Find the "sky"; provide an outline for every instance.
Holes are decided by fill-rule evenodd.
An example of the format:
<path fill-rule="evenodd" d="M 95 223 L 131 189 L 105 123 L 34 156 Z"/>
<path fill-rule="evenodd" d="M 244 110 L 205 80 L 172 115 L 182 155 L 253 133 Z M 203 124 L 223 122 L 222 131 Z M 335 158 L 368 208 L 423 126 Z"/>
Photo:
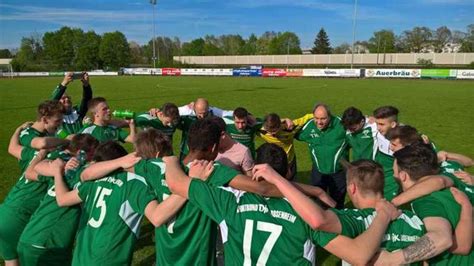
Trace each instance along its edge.
<path fill-rule="evenodd" d="M 266 31 L 293 31 L 300 37 L 302 48 L 311 48 L 315 37 L 320 28 L 324 27 L 330 39 L 331 45 L 336 46 L 344 42 L 351 43 L 354 4 L 354 0 L 233 0 L 158 0 L 155 9 L 156 36 L 179 37 L 183 42 L 207 35 L 240 34 L 246 39 L 252 32 L 259 36 Z M 113 1 L 97 0 L 66 1 L 52 0 L 0 0 L 0 49 L 10 49 L 19 47 L 22 37 L 41 35 L 49 31 L 55 31 L 64 26 L 80 28 L 86 31 L 92 30 L 99 34 L 118 30 L 124 33 L 128 40 L 143 44 L 149 41 L 153 35 L 153 7 L 148 0 L 117 0 Z M 474 23 L 474 0 L 358 0 L 357 11 L 356 40 L 368 40 L 376 30 L 389 29 L 398 34 L 415 26 L 425 26 L 435 29 L 444 25 L 453 30 L 466 31 L 466 26 Z"/>

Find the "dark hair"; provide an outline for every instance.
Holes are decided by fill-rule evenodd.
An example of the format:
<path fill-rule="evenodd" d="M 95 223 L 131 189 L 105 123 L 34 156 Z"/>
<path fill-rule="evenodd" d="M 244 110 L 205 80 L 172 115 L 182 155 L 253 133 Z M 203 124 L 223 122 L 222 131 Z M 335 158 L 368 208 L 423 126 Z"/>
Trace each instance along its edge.
<path fill-rule="evenodd" d="M 88 154 L 92 154 L 99 145 L 99 141 L 91 135 L 89 134 L 78 134 L 74 135 L 69 146 L 69 150 L 70 152 L 75 153 L 80 150 L 84 151 Z"/>
<path fill-rule="evenodd" d="M 439 172 L 439 167 L 437 155 L 430 145 L 420 143 L 415 144 L 406 146 L 393 154 L 399 169 L 408 173 L 411 179 L 415 181 L 425 176 L 436 174 Z"/>
<path fill-rule="evenodd" d="M 394 128 L 390 129 L 387 133 L 387 136 L 386 136 L 388 140 L 392 140 L 399 139 L 400 143 L 404 146 L 412 145 L 413 144 L 418 143 L 422 143 L 423 141 L 422 137 L 418 134 L 417 130 L 413 127 L 408 125 L 399 125 Z"/>
<path fill-rule="evenodd" d="M 210 121 L 216 124 L 221 132 L 225 132 L 226 128 L 226 124 L 224 120 L 220 117 L 214 116 L 212 116 L 208 118 Z"/>
<path fill-rule="evenodd" d="M 382 166 L 376 162 L 371 160 L 362 159 L 357 161 L 351 162 L 347 170 L 347 176 L 348 182 L 354 182 L 363 194 L 379 194 L 383 195 L 384 183 L 384 172 Z"/>
<path fill-rule="evenodd" d="M 270 113 L 264 117 L 263 128 L 267 131 L 277 131 L 280 129 L 281 125 L 281 120 L 278 114 L 274 113 Z"/>
<path fill-rule="evenodd" d="M 217 124 L 208 118 L 203 119 L 195 121 L 191 126 L 189 130 L 188 139 L 188 144 L 190 151 L 207 151 L 215 145 L 218 146 L 220 138 L 222 132 Z"/>
<path fill-rule="evenodd" d="M 377 108 L 373 113 L 373 114 L 376 119 L 380 119 L 391 118 L 396 121 L 398 120 L 398 115 L 399 111 L 396 107 L 392 106 L 384 106 Z"/>
<path fill-rule="evenodd" d="M 43 102 L 38 106 L 37 111 L 37 118 L 38 122 L 42 117 L 52 117 L 56 115 L 60 115 L 64 114 L 64 107 L 56 100 L 48 100 Z"/>
<path fill-rule="evenodd" d="M 90 100 L 88 104 L 88 108 L 89 112 L 93 112 L 93 110 L 91 109 L 93 109 L 98 106 L 97 105 L 101 103 L 106 102 L 106 99 L 103 97 L 95 97 Z"/>
<path fill-rule="evenodd" d="M 242 119 L 247 118 L 248 114 L 248 112 L 245 108 L 241 107 L 237 107 L 239 108 L 236 108 L 233 112 L 234 119 L 236 117 L 240 119 Z"/>
<path fill-rule="evenodd" d="M 288 161 L 287 156 L 284 150 L 279 146 L 275 144 L 269 143 L 265 143 L 260 146 L 256 151 L 256 157 L 255 164 L 261 164 L 266 163 L 270 165 L 274 170 L 278 172 L 281 176 L 286 177 L 288 170 Z"/>
<path fill-rule="evenodd" d="M 135 144 L 135 149 L 138 156 L 147 159 L 155 158 L 156 154 L 159 152 L 159 157 L 168 156 L 172 154 L 172 146 L 170 141 L 168 137 L 161 132 L 156 129 L 152 128 L 147 129 L 142 131 L 137 134 Z"/>
<path fill-rule="evenodd" d="M 349 107 L 344 111 L 342 116 L 341 121 L 343 125 L 346 130 L 351 126 L 356 125 L 362 122 L 365 118 L 361 111 L 358 109 L 354 107 Z"/>
<path fill-rule="evenodd" d="M 116 159 L 124 156 L 128 154 L 124 147 L 121 146 L 121 145 L 114 141 L 108 141 L 103 143 L 102 143 L 97 147 L 93 157 L 93 161 L 99 162 L 102 161 L 106 161 Z"/>
<path fill-rule="evenodd" d="M 168 117 L 172 119 L 173 124 L 176 124 L 180 117 L 178 108 L 175 104 L 171 103 L 166 103 L 164 104 L 163 104 L 160 110 L 166 118 L 167 117 Z"/>

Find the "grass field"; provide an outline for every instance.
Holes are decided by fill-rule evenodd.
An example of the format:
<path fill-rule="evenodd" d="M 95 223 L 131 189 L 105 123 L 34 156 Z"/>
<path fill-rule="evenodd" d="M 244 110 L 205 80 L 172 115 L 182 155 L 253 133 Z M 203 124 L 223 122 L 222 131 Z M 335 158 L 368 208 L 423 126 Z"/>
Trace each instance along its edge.
<path fill-rule="evenodd" d="M 209 77 L 90 77 L 95 96 L 106 96 L 112 109 L 128 109 L 136 111 L 143 111 L 166 102 L 173 102 L 181 106 L 198 97 L 206 97 L 212 105 L 227 109 L 243 106 L 258 117 L 270 112 L 277 112 L 283 117 L 295 118 L 311 111 L 315 102 L 323 102 L 328 104 L 334 113 L 340 115 L 346 107 L 353 106 L 358 107 L 366 114 L 370 114 L 376 108 L 382 105 L 393 105 L 399 108 L 401 122 L 414 126 L 432 139 L 443 149 L 474 157 L 474 146 L 473 142 L 474 122 L 473 106 L 474 102 L 474 81 L 359 79 L 256 78 Z M 0 79 L 0 115 L 2 127 L 0 131 L 0 160 L 2 164 L 0 171 L 0 203 L 19 177 L 19 170 L 16 162 L 7 152 L 8 141 L 15 128 L 23 122 L 35 119 L 35 111 L 38 104 L 49 97 L 53 88 L 60 82 L 62 78 L 25 78 L 21 79 Z M 306 146 L 301 143 L 296 143 L 298 162 L 298 178 L 305 183 L 309 175 L 311 164 Z M 135 257 L 136 264 L 147 264 L 152 262 L 153 243 L 147 239 L 139 242 L 139 249 Z M 76 81 L 68 87 L 68 92 L 76 103 L 80 100 L 82 91 L 80 82 Z M 323 255 L 317 260 L 325 265 L 334 265 L 336 258 Z M 179 134 L 175 134 L 175 144 L 179 143 Z"/>

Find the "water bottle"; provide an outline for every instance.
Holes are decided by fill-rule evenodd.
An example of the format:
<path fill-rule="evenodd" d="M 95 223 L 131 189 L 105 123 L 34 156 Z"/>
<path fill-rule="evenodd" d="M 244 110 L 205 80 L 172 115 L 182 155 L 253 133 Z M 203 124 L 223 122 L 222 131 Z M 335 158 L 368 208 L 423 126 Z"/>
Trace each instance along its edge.
<path fill-rule="evenodd" d="M 134 118 L 135 114 L 135 112 L 127 110 L 116 110 L 111 114 L 115 117 L 121 118 L 124 119 L 130 119 Z"/>

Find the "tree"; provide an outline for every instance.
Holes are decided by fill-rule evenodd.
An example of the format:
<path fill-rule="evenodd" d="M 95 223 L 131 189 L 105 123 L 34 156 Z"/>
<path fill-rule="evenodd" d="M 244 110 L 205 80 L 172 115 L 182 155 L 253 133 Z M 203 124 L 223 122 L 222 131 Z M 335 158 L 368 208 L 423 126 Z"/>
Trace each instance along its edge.
<path fill-rule="evenodd" d="M 402 41 L 404 45 L 410 52 L 414 52 L 417 53 L 422 52 L 423 49 L 427 48 L 430 44 L 432 36 L 432 33 L 430 29 L 426 27 L 414 27 L 411 31 L 409 30 L 403 32 L 402 37 Z"/>
<path fill-rule="evenodd" d="M 471 24 L 467 26 L 467 32 L 461 42 L 460 52 L 474 52 L 474 24 Z"/>
<path fill-rule="evenodd" d="M 342 43 L 342 44 L 334 48 L 333 51 L 334 54 L 345 54 L 351 52 L 351 48 L 353 47 L 347 43 Z"/>
<path fill-rule="evenodd" d="M 269 54 L 273 54 L 278 55 L 290 53 L 288 54 L 301 54 L 302 52 L 300 46 L 300 41 L 298 37 L 295 33 L 291 32 L 285 32 L 283 33 L 278 33 L 277 37 L 272 39 L 270 42 L 269 47 Z"/>
<path fill-rule="evenodd" d="M 224 55 L 224 51 L 220 48 L 222 45 L 219 38 L 217 38 L 213 35 L 206 35 L 204 39 L 205 41 L 205 43 L 203 49 L 203 55 Z"/>
<path fill-rule="evenodd" d="M 74 69 L 87 71 L 88 70 L 98 69 L 102 67 L 102 63 L 99 56 L 99 49 L 101 40 L 101 36 L 96 34 L 94 31 L 89 31 L 81 36 L 77 43 L 76 53 L 74 63 Z"/>
<path fill-rule="evenodd" d="M 433 32 L 433 46 L 436 52 L 438 53 L 443 52 L 443 49 L 447 43 L 448 44 L 452 39 L 452 34 L 450 30 L 446 26 L 442 26 L 437 29 L 437 30 Z"/>
<path fill-rule="evenodd" d="M 227 55 L 239 55 L 243 46 L 244 46 L 245 42 L 241 36 L 239 35 L 222 35 L 219 37 L 219 41 L 221 45 L 221 50 Z"/>
<path fill-rule="evenodd" d="M 395 47 L 396 38 L 394 32 L 390 30 L 381 30 L 373 33 L 373 36 L 369 39 L 367 48 L 369 49 L 370 53 L 392 53 L 397 52 L 396 45 Z"/>
<path fill-rule="evenodd" d="M 0 58 L 12 58 L 12 55 L 9 49 L 0 49 Z"/>
<path fill-rule="evenodd" d="M 205 43 L 204 39 L 200 38 L 196 39 L 195 39 L 190 42 L 184 43 L 182 49 L 182 54 L 186 56 L 202 56 Z"/>
<path fill-rule="evenodd" d="M 264 55 L 269 54 L 269 48 L 271 40 L 277 37 L 277 33 L 268 31 L 264 33 L 258 38 L 256 45 L 256 54 L 260 55 Z"/>
<path fill-rule="evenodd" d="M 246 41 L 241 50 L 241 55 L 255 55 L 257 52 L 257 43 L 258 39 L 255 34 L 252 33 Z"/>
<path fill-rule="evenodd" d="M 123 33 L 116 31 L 115 32 L 105 33 L 102 38 L 99 48 L 99 56 L 102 61 L 105 68 L 116 69 L 130 65 L 130 49 L 126 38 Z"/>
<path fill-rule="evenodd" d="M 314 46 L 311 51 L 314 54 L 330 54 L 332 49 L 330 46 L 330 43 L 329 38 L 327 34 L 324 29 L 325 28 L 321 28 L 316 37 L 314 42 Z"/>
<path fill-rule="evenodd" d="M 84 33 L 79 29 L 72 29 L 68 27 L 63 27 L 59 30 L 54 32 L 46 32 L 43 37 L 44 49 L 45 54 L 48 60 L 53 64 L 55 69 L 62 70 L 72 70 L 76 53 L 80 42 L 82 41 L 80 36 Z"/>
<path fill-rule="evenodd" d="M 41 42 L 41 38 L 35 34 L 31 36 L 22 38 L 21 43 L 20 49 L 12 61 L 12 66 L 15 71 L 21 71 L 32 70 L 32 65 L 39 63 L 43 56 L 43 48 Z"/>

